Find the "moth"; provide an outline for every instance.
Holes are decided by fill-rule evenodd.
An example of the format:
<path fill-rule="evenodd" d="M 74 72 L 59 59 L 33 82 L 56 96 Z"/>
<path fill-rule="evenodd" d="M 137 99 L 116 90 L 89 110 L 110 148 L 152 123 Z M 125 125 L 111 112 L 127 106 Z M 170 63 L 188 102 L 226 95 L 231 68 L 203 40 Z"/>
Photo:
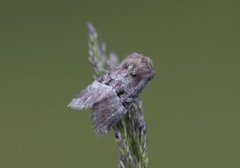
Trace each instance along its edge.
<path fill-rule="evenodd" d="M 95 130 L 97 135 L 101 136 L 108 132 L 118 121 L 122 119 L 127 112 L 132 102 L 137 98 L 139 94 L 150 80 L 154 77 L 154 72 L 152 66 L 152 61 L 147 57 L 143 55 L 136 53 L 132 53 L 125 58 L 117 67 L 96 80 L 94 81 L 77 95 L 67 106 L 77 110 L 86 109 L 91 109 L 91 120 L 92 126 Z"/>

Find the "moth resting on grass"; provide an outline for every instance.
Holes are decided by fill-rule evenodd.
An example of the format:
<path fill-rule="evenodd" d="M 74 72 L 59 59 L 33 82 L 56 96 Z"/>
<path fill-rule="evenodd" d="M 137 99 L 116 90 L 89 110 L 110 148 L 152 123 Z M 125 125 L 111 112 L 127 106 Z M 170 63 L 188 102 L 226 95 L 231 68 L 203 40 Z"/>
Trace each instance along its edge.
<path fill-rule="evenodd" d="M 92 125 L 95 130 L 97 135 L 102 135 L 106 133 L 120 120 L 121 120 L 128 110 L 132 102 L 137 98 L 139 94 L 150 80 L 153 78 L 154 74 L 152 67 L 152 63 L 149 58 L 137 53 L 133 53 L 128 56 L 114 69 L 96 80 L 86 88 L 79 93 L 76 97 L 72 99 L 68 106 L 74 109 L 80 110 L 85 108 L 89 108 L 92 110 L 91 115 L 91 121 Z"/>

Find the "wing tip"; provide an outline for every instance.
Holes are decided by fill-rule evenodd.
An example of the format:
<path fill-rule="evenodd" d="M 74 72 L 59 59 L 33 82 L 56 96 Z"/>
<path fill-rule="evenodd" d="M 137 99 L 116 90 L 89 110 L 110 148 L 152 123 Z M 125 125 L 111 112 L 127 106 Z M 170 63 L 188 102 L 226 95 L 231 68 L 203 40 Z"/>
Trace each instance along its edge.
<path fill-rule="evenodd" d="M 80 103 L 76 101 L 73 100 L 66 106 L 75 110 L 80 110 L 86 108 L 85 106 L 84 106 Z"/>

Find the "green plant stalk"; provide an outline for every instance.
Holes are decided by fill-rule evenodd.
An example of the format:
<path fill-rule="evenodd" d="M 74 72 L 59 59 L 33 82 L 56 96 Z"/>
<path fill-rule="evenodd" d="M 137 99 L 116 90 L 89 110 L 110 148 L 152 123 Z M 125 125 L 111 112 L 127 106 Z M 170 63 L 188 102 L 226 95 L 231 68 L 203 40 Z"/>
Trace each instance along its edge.
<path fill-rule="evenodd" d="M 129 109 L 127 113 L 124 118 L 117 123 L 113 128 L 114 134 L 118 145 L 119 153 L 119 157 L 118 168 L 146 168 L 148 164 L 147 150 L 146 141 L 146 124 L 144 118 L 142 104 L 139 100 L 135 100 L 135 101 Z M 95 79 L 101 76 L 112 69 L 117 65 L 117 56 L 114 54 L 110 54 L 110 56 L 107 56 L 105 44 L 98 41 L 98 35 L 95 29 L 91 23 L 87 23 L 88 33 L 88 43 L 89 61 L 92 66 L 94 70 L 94 77 Z"/>

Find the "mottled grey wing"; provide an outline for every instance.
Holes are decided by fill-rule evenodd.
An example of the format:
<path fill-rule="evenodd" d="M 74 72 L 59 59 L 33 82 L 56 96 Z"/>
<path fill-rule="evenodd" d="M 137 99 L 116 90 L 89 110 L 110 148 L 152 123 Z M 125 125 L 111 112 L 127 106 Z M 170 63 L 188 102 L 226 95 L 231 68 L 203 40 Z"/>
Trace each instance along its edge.
<path fill-rule="evenodd" d="M 110 92 L 106 98 L 93 105 L 92 110 L 91 119 L 92 125 L 96 132 L 96 134 L 100 136 L 106 133 L 121 119 L 127 111 L 123 105 L 120 99 L 115 92 Z"/>
<path fill-rule="evenodd" d="M 82 91 L 74 98 L 72 100 L 68 105 L 68 107 L 70 107 L 74 109 L 78 109 L 79 110 L 85 108 L 92 108 L 94 104 L 101 101 L 106 98 L 110 93 L 111 96 L 112 92 L 115 93 L 115 91 L 109 86 L 101 83 L 97 81 L 95 81 L 85 89 Z"/>

